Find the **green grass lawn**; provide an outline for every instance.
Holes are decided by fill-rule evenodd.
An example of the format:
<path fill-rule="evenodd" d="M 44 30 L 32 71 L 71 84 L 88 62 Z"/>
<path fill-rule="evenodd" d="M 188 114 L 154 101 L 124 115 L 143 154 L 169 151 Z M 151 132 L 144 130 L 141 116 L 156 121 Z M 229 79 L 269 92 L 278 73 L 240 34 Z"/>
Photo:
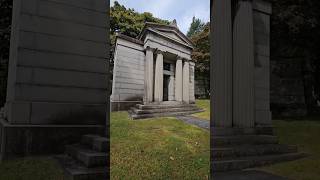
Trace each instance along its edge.
<path fill-rule="evenodd" d="M 3 180 L 64 180 L 63 177 L 63 172 L 58 163 L 53 158 L 49 157 L 27 157 L 27 158 L 11 160 L 9 161 L 5 161 L 0 164 L 0 179 Z"/>
<path fill-rule="evenodd" d="M 111 178 L 114 179 L 207 179 L 209 175 L 209 161 L 210 155 L 209 148 L 210 144 L 209 135 L 209 131 L 204 130 L 197 127 L 186 124 L 174 118 L 164 118 L 134 121 L 129 119 L 127 112 L 118 112 L 111 115 Z"/>
<path fill-rule="evenodd" d="M 320 180 L 320 121 L 282 121 L 274 121 L 275 130 L 282 144 L 287 144 L 298 145 L 299 151 L 307 153 L 311 155 L 306 158 L 290 162 L 282 163 L 267 167 L 261 169 L 275 174 L 287 177 L 292 179 L 299 180 Z"/>
<path fill-rule="evenodd" d="M 204 99 L 199 100 L 196 100 L 196 105 L 201 108 L 205 110 L 204 112 L 193 114 L 193 116 L 206 120 L 208 120 L 209 122 L 210 118 L 210 100 L 208 99 Z"/>
<path fill-rule="evenodd" d="M 111 179 L 207 179 L 209 175 L 209 132 L 200 128 L 186 124 L 174 118 L 162 118 L 134 121 L 129 119 L 127 112 L 117 112 L 111 114 Z M 258 169 L 282 176 L 297 180 L 316 180 L 320 179 L 320 121 L 292 121 L 276 120 L 273 121 L 276 133 L 280 140 L 280 144 L 287 144 L 298 145 L 299 151 L 308 153 L 310 156 L 306 158 L 290 162 L 286 162 L 260 168 Z M 53 180 L 63 180 L 63 175 L 62 171 L 57 162 L 50 157 L 28 157 L 30 158 L 17 159 L 0 164 L 0 179 L 19 180 L 40 180 L 44 179 Z M 195 115 L 205 119 L 210 119 L 208 110 L 209 104 L 209 100 L 197 100 L 197 105 L 205 109 L 206 112 Z"/>

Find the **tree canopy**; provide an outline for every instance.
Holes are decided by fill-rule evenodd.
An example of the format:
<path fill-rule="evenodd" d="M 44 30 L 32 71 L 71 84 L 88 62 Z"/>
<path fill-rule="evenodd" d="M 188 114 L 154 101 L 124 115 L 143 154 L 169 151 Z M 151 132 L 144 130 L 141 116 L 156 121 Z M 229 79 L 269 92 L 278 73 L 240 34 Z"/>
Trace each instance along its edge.
<path fill-rule="evenodd" d="M 198 18 L 197 18 L 194 16 L 192 20 L 192 22 L 187 33 L 188 38 L 189 37 L 193 37 L 192 36 L 197 34 L 204 30 L 205 24 L 206 23 L 204 23 Z"/>
<path fill-rule="evenodd" d="M 169 21 L 160 19 L 153 16 L 153 14 L 148 12 L 140 13 L 136 12 L 134 9 L 128 8 L 116 1 L 115 1 L 113 6 L 110 9 L 110 30 L 111 40 L 114 40 L 115 33 L 118 32 L 131 37 L 136 38 L 139 34 L 144 26 L 145 22 L 154 22 L 162 24 L 169 24 Z"/>
<path fill-rule="evenodd" d="M 286 0 L 280 1 L 276 0 L 272 0 L 273 8 L 273 13 L 271 17 L 271 60 L 278 61 L 279 57 L 289 58 L 293 61 L 299 60 L 302 67 L 303 77 L 306 94 L 305 93 L 306 100 L 311 98 L 313 102 L 307 102 L 308 106 L 314 104 L 310 106 L 317 106 L 317 101 L 320 101 L 320 10 L 320 0 Z M 309 109 L 314 107 L 308 107 Z"/>

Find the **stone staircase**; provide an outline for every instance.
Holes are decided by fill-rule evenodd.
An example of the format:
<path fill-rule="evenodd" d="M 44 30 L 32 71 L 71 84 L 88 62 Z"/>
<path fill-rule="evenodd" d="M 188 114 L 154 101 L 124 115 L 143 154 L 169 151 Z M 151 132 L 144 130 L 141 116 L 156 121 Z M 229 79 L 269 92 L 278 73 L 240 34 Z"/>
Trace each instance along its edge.
<path fill-rule="evenodd" d="M 141 119 L 157 117 L 165 117 L 176 116 L 189 115 L 194 113 L 203 112 L 203 110 L 199 108 L 194 104 L 190 104 L 170 103 L 164 103 L 162 104 L 147 104 L 149 105 L 137 104 L 137 105 L 133 107 L 128 111 L 131 118 L 134 119 Z"/>
<path fill-rule="evenodd" d="M 91 179 L 100 180 L 104 180 L 109 178 L 109 146 L 109 141 L 107 138 L 96 135 L 83 135 L 80 143 L 78 144 L 67 145 L 66 147 L 65 154 L 61 155 L 57 155 L 56 157 L 62 166 L 64 170 L 65 175 L 67 179 L 78 180 L 93 180 Z"/>
<path fill-rule="evenodd" d="M 268 165 L 284 161 L 289 161 L 298 159 L 306 156 L 306 154 L 297 152 L 297 146 L 285 145 L 280 144 L 276 136 L 274 136 L 272 131 L 270 128 L 266 128 L 253 132 L 249 132 L 245 133 L 241 131 L 234 130 L 229 132 L 225 134 L 217 132 L 212 134 L 213 142 L 213 147 L 211 147 L 212 157 L 213 161 L 212 168 L 213 173 L 240 170 L 255 167 Z"/>

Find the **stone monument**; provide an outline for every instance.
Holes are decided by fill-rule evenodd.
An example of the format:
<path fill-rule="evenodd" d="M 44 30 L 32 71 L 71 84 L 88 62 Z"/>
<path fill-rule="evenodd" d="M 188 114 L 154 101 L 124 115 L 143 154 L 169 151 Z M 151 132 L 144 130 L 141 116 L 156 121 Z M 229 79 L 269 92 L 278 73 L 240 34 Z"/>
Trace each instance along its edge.
<path fill-rule="evenodd" d="M 79 1 L 67 0 L 44 1 L 38 0 L 13 0 L 13 14 L 7 93 L 7 98 L 4 110 L 4 118 L 1 118 L 0 127 L 1 157 L 6 158 L 17 155 L 55 153 L 64 152 L 64 145 L 80 139 L 81 135 L 89 133 L 104 134 L 106 130 L 106 123 L 108 112 L 108 60 L 107 62 L 109 44 L 107 42 L 108 37 L 106 11 L 108 2 L 101 0 L 83 0 Z"/>
<path fill-rule="evenodd" d="M 132 109 L 132 113 L 134 117 L 138 114 L 148 113 L 143 111 L 142 108 L 152 108 L 154 113 L 161 116 L 161 112 L 156 112 L 155 109 L 162 108 L 160 109 L 176 107 L 174 114 L 181 113 L 191 113 L 200 111 L 190 104 L 195 104 L 194 79 L 195 63 L 192 61 L 191 56 L 193 48 L 193 43 L 179 30 L 175 20 L 171 24 L 167 25 L 147 22 L 140 34 L 137 38 L 132 38 L 119 33 L 116 40 L 114 60 L 113 83 L 111 99 L 112 110 L 125 110 L 129 109 L 137 104 L 142 104 L 136 109 Z M 186 107 L 191 107 L 194 109 L 186 109 Z"/>
<path fill-rule="evenodd" d="M 214 31 L 211 49 L 211 77 L 213 84 L 211 88 L 211 152 L 212 170 L 211 174 L 221 171 L 226 171 L 242 169 L 257 166 L 265 165 L 285 160 L 291 160 L 304 156 L 297 152 L 296 146 L 279 145 L 277 138 L 273 134 L 269 99 L 270 79 L 269 69 L 270 49 L 270 25 L 271 5 L 269 2 L 261 0 L 213 0 L 212 3 L 212 20 L 211 27 Z"/>

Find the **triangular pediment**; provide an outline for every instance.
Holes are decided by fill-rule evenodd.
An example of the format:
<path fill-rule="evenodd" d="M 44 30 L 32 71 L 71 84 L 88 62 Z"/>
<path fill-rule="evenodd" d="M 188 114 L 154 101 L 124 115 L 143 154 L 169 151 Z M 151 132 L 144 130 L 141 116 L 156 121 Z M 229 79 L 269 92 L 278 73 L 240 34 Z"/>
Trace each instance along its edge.
<path fill-rule="evenodd" d="M 142 31 L 138 37 L 141 41 L 142 40 L 145 38 L 146 34 L 151 32 L 154 33 L 155 33 L 165 38 L 173 40 L 177 42 L 185 45 L 191 47 L 193 47 L 193 44 L 188 37 L 185 36 L 177 27 L 178 26 L 167 25 L 152 23 L 146 23 L 146 24 Z"/>

